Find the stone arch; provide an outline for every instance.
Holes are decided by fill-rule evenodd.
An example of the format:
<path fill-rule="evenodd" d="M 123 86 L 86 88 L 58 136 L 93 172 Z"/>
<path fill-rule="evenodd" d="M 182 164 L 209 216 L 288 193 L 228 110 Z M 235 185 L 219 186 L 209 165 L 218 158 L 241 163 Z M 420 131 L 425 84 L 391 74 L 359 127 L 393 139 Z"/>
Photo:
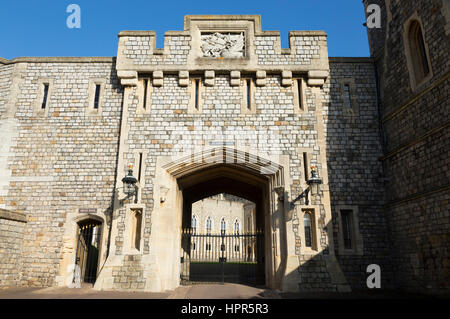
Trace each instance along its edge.
<path fill-rule="evenodd" d="M 282 156 L 277 156 L 278 160 L 271 160 L 269 156 L 262 156 L 246 151 L 221 146 L 205 150 L 176 159 L 164 158 L 159 160 L 154 181 L 155 189 L 155 199 L 159 196 L 158 190 L 169 189 L 167 199 L 164 203 L 153 212 L 152 232 L 153 236 L 150 244 L 160 263 L 160 269 L 164 269 L 165 273 L 152 275 L 153 278 L 170 277 L 170 283 L 165 285 L 165 289 L 172 289 L 180 284 L 180 261 L 182 256 L 181 237 L 181 230 L 190 225 L 191 213 L 191 203 L 207 197 L 222 193 L 226 193 L 243 198 L 256 203 L 256 209 L 259 213 L 256 224 L 257 231 L 264 232 L 265 275 L 267 287 L 280 289 L 286 263 L 287 248 L 285 223 L 283 223 L 285 203 L 278 201 L 279 192 L 274 192 L 275 188 L 283 187 L 289 176 L 287 169 L 288 159 Z M 170 223 L 171 235 L 165 234 L 160 230 L 167 228 L 166 223 Z M 173 252 L 173 256 L 168 256 L 167 251 Z"/>

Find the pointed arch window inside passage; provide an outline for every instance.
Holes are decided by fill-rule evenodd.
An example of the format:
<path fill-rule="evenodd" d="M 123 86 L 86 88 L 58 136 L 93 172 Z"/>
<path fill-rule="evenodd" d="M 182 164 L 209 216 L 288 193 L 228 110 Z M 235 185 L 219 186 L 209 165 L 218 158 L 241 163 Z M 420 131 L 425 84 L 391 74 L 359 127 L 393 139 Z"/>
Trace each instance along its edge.
<path fill-rule="evenodd" d="M 234 223 L 234 232 L 235 234 L 239 234 L 240 229 L 240 225 L 239 220 L 236 219 Z"/>
<path fill-rule="evenodd" d="M 191 221 L 191 227 L 194 232 L 196 231 L 197 227 L 197 217 L 194 215 L 193 214 Z"/>
<path fill-rule="evenodd" d="M 212 221 L 211 217 L 208 217 L 206 223 L 206 229 L 207 233 L 211 233 L 212 227 Z"/>
<path fill-rule="evenodd" d="M 408 38 L 410 53 L 412 61 L 414 76 L 416 84 L 420 83 L 424 78 L 430 74 L 430 67 L 428 63 L 428 59 L 423 36 L 422 29 L 418 21 L 413 21 L 410 25 L 408 32 Z"/>
<path fill-rule="evenodd" d="M 304 228 L 305 242 L 305 246 L 311 248 L 312 246 L 312 230 L 311 213 L 307 212 L 304 215 Z"/>
<path fill-rule="evenodd" d="M 221 232 L 225 233 L 226 231 L 226 222 L 224 218 L 222 218 L 221 223 Z"/>

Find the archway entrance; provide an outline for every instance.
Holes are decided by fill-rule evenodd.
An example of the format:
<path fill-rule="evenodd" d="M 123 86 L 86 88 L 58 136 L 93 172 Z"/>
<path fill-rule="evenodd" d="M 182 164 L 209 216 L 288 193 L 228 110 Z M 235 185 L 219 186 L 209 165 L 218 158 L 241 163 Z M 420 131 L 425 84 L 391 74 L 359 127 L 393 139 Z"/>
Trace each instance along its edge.
<path fill-rule="evenodd" d="M 264 243 L 264 232 L 256 226 L 256 204 L 238 196 L 223 194 L 208 197 L 192 204 L 191 209 L 191 221 L 189 226 L 183 225 L 181 241 L 182 251 L 180 276 L 182 285 L 197 282 L 228 282 L 261 285 L 265 284 L 265 273 L 264 264 L 265 260 Z M 186 210 L 184 214 L 190 214 Z"/>
<path fill-rule="evenodd" d="M 268 178 L 261 175 L 256 175 L 232 165 L 220 164 L 198 170 L 177 179 L 178 186 L 182 193 L 183 202 L 182 211 L 181 259 L 180 276 L 182 284 L 197 282 L 235 282 L 261 285 L 265 285 L 266 271 L 266 242 L 265 237 L 266 225 L 270 224 L 269 213 Z M 254 204 L 252 229 L 242 229 L 242 220 L 240 225 L 235 224 L 236 220 L 231 221 L 232 225 L 224 228 L 219 219 L 211 220 L 205 219 L 195 221 L 196 211 L 193 215 L 193 203 L 220 194 L 226 194 L 243 199 Z"/>
<path fill-rule="evenodd" d="M 89 219 L 78 222 L 77 250 L 76 251 L 76 264 L 78 269 L 81 282 L 88 283 L 95 283 L 97 277 L 100 247 L 101 240 L 102 224 L 100 221 Z"/>
<path fill-rule="evenodd" d="M 288 166 L 288 159 L 282 155 L 277 156 L 277 162 L 241 150 L 224 147 L 216 147 L 174 160 L 169 157 L 160 159 L 157 163 L 157 168 L 154 181 L 156 198 L 160 201 L 153 213 L 152 234 L 150 243 L 153 248 L 153 259 L 158 266 L 152 274 L 156 288 L 172 289 L 178 286 L 186 279 L 190 280 L 190 274 L 182 271 L 185 266 L 190 270 L 189 260 L 191 253 L 192 241 L 183 238 L 183 233 L 190 231 L 192 219 L 192 204 L 205 198 L 223 193 L 243 198 L 255 204 L 255 235 L 259 234 L 261 239 L 256 262 L 260 267 L 259 276 L 268 288 L 281 289 L 286 263 L 287 250 L 284 218 L 285 214 L 285 203 L 277 199 L 289 174 L 283 169 Z M 218 248 L 221 253 L 221 243 Z M 250 276 L 245 276 L 247 281 Z M 222 240 L 219 235 L 218 241 Z"/>

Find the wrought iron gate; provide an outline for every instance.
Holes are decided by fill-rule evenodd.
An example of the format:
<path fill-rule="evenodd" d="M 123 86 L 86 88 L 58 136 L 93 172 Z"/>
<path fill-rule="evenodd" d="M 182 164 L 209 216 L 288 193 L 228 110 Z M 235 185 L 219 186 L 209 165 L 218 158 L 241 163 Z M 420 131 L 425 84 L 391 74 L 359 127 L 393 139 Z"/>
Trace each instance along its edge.
<path fill-rule="evenodd" d="M 101 223 L 95 222 L 88 222 L 78 226 L 79 228 L 76 256 L 76 263 L 79 268 L 81 281 L 88 283 L 95 283 L 97 272 L 98 264 L 101 233 Z"/>
<path fill-rule="evenodd" d="M 196 282 L 232 282 L 247 283 L 261 285 L 265 284 L 264 275 L 264 238 L 262 232 L 248 233 L 241 234 L 237 233 L 233 234 L 226 234 L 223 230 L 220 234 L 202 233 L 197 233 L 192 229 L 184 229 L 182 233 L 181 278 L 181 283 L 186 284 Z"/>

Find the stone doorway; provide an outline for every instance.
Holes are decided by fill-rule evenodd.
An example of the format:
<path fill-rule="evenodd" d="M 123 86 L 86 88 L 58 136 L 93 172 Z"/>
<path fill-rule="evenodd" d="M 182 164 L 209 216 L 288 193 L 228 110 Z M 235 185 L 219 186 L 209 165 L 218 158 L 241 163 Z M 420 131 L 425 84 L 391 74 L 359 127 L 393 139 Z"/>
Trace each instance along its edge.
<path fill-rule="evenodd" d="M 182 193 L 183 204 L 182 209 L 182 229 L 184 233 L 181 237 L 181 251 L 180 280 L 186 279 L 190 282 L 215 282 L 222 281 L 266 285 L 265 277 L 268 270 L 265 266 L 266 254 L 270 253 L 265 250 L 266 244 L 264 240 L 264 234 L 266 230 L 266 225 L 270 225 L 270 220 L 268 220 L 269 210 L 267 197 L 268 181 L 266 177 L 253 175 L 232 165 L 221 164 L 192 172 L 177 179 L 178 186 Z M 198 230 L 192 234 L 192 217 L 197 213 L 192 211 L 194 202 L 224 193 L 254 203 L 254 228 L 247 233 L 242 231 L 235 234 L 234 229 L 235 225 L 228 225 L 228 234 L 220 232 L 221 219 L 207 220 L 199 220 Z M 241 245 L 250 241 L 254 241 L 252 258 L 247 263 L 244 259 L 248 257 L 246 251 L 242 251 Z M 197 242 L 197 247 L 201 247 L 203 251 L 194 251 L 192 245 Z M 222 245 L 226 248 L 222 252 Z"/>
<path fill-rule="evenodd" d="M 74 280 L 78 280 L 82 283 L 94 284 L 97 278 L 100 250 L 102 227 L 102 223 L 96 220 L 90 219 L 78 222 L 78 231 L 75 262 L 77 267 L 75 267 Z"/>
<path fill-rule="evenodd" d="M 264 258 L 263 280 L 265 287 L 273 289 L 281 289 L 286 266 L 287 246 L 286 228 L 283 220 L 285 213 L 284 203 L 278 200 L 278 192 L 273 191 L 285 182 L 289 183 L 289 176 L 285 169 L 288 165 L 288 159 L 282 156 L 276 156 L 280 163 L 263 158 L 245 151 L 223 147 L 217 147 L 174 160 L 172 157 L 160 158 L 156 164 L 157 168 L 154 180 L 156 205 L 152 213 L 152 233 L 149 244 L 153 251 L 149 257 L 149 263 L 154 265 L 149 274 L 151 285 L 149 290 L 173 289 L 181 285 L 181 261 L 183 256 L 182 237 L 183 229 L 191 227 L 192 203 L 208 197 L 224 193 L 243 198 L 254 203 L 257 215 L 255 229 L 263 233 L 263 253 L 259 255 Z"/>
<path fill-rule="evenodd" d="M 222 193 L 218 195 L 211 196 L 195 202 L 191 206 L 190 225 L 183 225 L 181 240 L 181 267 L 180 274 L 181 284 L 226 282 L 259 285 L 265 285 L 265 270 L 264 231 L 257 228 L 256 219 L 257 215 L 255 203 L 240 197 Z M 184 210 L 183 215 L 190 213 Z"/>

